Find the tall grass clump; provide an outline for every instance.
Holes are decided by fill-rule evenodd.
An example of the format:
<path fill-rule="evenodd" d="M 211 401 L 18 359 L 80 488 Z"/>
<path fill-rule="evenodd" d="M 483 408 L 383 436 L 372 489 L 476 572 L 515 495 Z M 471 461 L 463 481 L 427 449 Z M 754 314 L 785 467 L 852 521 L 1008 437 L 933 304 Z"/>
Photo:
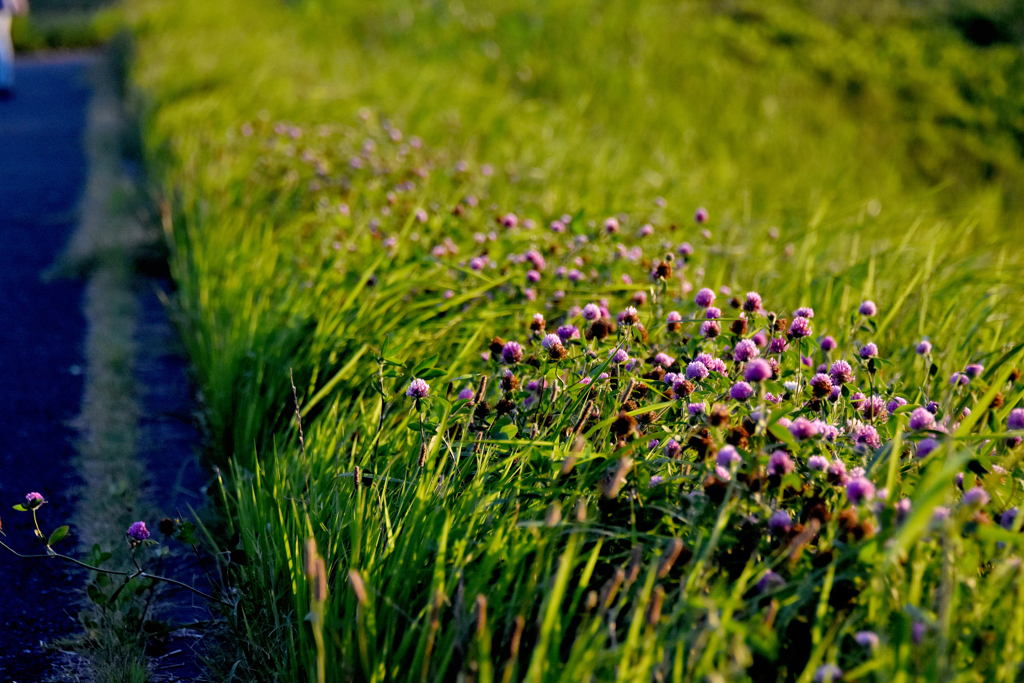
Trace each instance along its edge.
<path fill-rule="evenodd" d="M 966 43 L 942 16 L 896 13 L 886 22 L 789 4 L 493 2 L 485 8 L 455 3 L 168 3 L 150 0 L 126 9 L 140 41 L 136 80 L 149 100 L 147 153 L 165 204 L 180 319 L 208 406 L 215 462 L 228 467 L 224 506 L 249 558 L 237 619 L 247 638 L 244 665 L 266 680 L 664 680 L 1017 679 L 1022 655 L 1019 535 L 1022 255 L 1012 238 L 1020 214 L 1019 49 Z"/>

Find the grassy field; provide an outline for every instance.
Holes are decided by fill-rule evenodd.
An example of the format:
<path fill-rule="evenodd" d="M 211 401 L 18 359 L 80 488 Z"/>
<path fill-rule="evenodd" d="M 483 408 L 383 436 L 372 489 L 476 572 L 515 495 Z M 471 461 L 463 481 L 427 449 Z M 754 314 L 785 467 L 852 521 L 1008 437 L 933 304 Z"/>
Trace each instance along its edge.
<path fill-rule="evenodd" d="M 135 77 L 146 104 L 145 153 L 173 251 L 177 309 L 207 404 L 213 461 L 224 469 L 225 512 L 249 560 L 237 570 L 247 586 L 233 618 L 244 640 L 235 671 L 260 680 L 862 680 L 1017 680 L 1024 651 L 1018 503 L 1021 448 L 1011 429 L 1024 389 L 1015 368 L 1021 352 L 1024 64 L 1011 3 L 977 11 L 959 3 L 925 11 L 908 4 L 601 2 L 381 3 L 138 0 L 123 10 L 139 41 Z"/>

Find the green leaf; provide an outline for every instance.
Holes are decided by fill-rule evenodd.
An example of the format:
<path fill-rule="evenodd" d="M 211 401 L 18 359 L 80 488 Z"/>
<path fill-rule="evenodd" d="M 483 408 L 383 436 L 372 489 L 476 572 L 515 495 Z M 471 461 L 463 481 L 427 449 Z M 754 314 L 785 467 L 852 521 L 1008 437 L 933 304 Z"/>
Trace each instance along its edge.
<path fill-rule="evenodd" d="M 29 510 L 22 504 L 17 504 L 13 506 L 13 509 L 17 511 L 27 512 Z"/>
<path fill-rule="evenodd" d="M 60 527 L 59 527 L 52 532 L 47 542 L 47 546 L 52 546 L 65 538 L 69 531 L 69 526 L 65 525 Z"/>

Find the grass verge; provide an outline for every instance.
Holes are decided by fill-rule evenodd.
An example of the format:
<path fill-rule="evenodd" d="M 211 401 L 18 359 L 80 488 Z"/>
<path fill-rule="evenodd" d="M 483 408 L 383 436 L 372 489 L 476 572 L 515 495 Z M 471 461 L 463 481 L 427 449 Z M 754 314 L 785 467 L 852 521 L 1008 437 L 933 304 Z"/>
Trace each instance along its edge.
<path fill-rule="evenodd" d="M 139 2 L 127 12 L 141 39 L 135 77 L 149 98 L 147 156 L 165 194 L 185 336 L 210 408 L 215 460 L 232 466 L 227 505 L 244 549 L 239 623 L 248 630 L 247 672 L 268 680 L 520 680 L 829 680 L 840 667 L 852 678 L 931 680 L 967 671 L 980 678 L 1014 680 L 1024 654 L 1024 627 L 1019 618 L 1019 449 L 1009 412 L 1020 404 L 1021 252 L 1012 231 L 1021 214 L 1018 104 L 1019 50 L 968 44 L 942 21 L 894 14 L 878 22 L 851 12 L 831 21 L 794 3 L 541 3 L 513 0 L 488 4 L 213 3 Z M 707 287 L 722 310 L 693 299 Z"/>

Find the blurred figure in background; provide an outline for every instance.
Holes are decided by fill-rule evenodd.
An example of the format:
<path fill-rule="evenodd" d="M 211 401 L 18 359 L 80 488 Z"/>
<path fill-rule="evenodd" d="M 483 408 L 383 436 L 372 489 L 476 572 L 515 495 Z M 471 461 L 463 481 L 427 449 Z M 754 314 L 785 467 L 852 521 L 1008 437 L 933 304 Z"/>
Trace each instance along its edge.
<path fill-rule="evenodd" d="M 8 98 L 13 95 L 14 79 L 14 51 L 11 36 L 11 28 L 13 15 L 26 13 L 28 9 L 28 0 L 0 0 L 0 98 Z"/>

